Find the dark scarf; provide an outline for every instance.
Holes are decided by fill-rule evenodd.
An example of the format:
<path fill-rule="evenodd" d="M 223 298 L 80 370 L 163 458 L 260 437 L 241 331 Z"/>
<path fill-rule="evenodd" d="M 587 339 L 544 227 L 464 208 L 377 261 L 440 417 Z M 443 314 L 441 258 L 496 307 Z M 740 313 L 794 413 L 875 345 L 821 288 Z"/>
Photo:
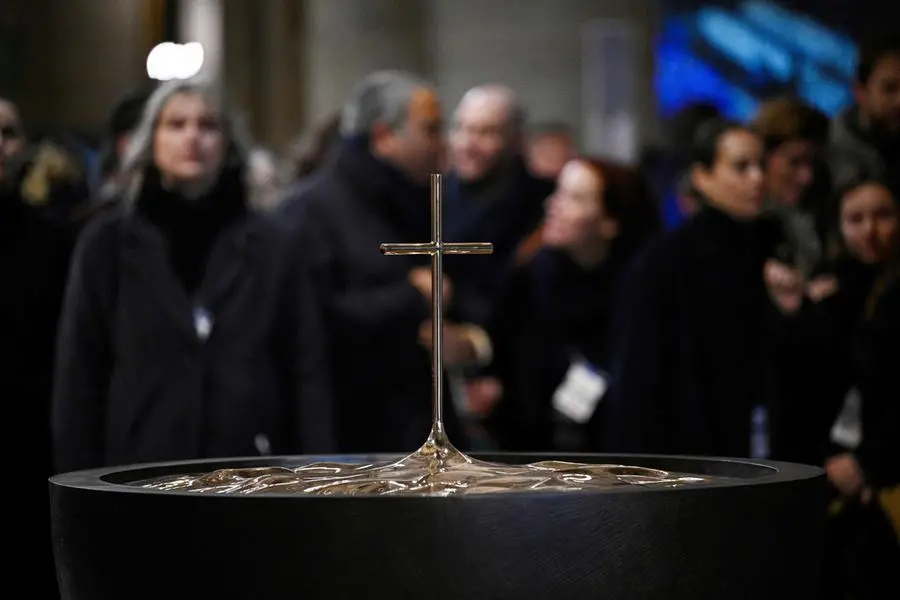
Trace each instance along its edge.
<path fill-rule="evenodd" d="M 777 258 L 789 263 L 792 257 L 786 255 L 785 245 L 786 239 L 782 223 L 774 216 L 766 213 L 751 219 L 737 219 L 703 199 L 703 208 L 694 218 L 706 233 L 705 241 L 706 249 L 715 255 L 725 249 L 735 258 L 740 260 L 746 265 L 759 263 L 761 276 L 761 265 L 767 258 Z"/>
<path fill-rule="evenodd" d="M 337 152 L 335 167 L 340 175 L 348 178 L 349 182 L 359 190 L 360 196 L 372 202 L 389 217 L 390 221 L 395 224 L 402 239 L 390 240 L 405 243 L 428 241 L 429 223 L 430 204 L 428 200 L 428 188 L 414 183 L 398 168 L 374 156 L 369 149 L 368 137 L 361 136 L 343 140 Z"/>
<path fill-rule="evenodd" d="M 168 242 L 170 262 L 179 279 L 189 293 L 195 291 L 201 283 L 210 253 L 216 238 L 223 229 L 246 212 L 245 189 L 241 168 L 229 168 L 224 170 L 212 188 L 198 199 L 187 199 L 178 193 L 163 188 L 158 170 L 152 167 L 147 170 L 135 204 L 135 212 L 146 219 L 160 230 Z"/>
<path fill-rule="evenodd" d="M 625 271 L 626 259 L 629 254 L 625 249 L 614 244 L 605 260 L 599 264 L 586 268 L 576 263 L 563 251 L 546 248 L 538 252 L 529 264 L 530 284 L 536 297 L 536 308 L 560 343 L 583 354 L 589 361 L 598 366 L 606 363 L 606 347 L 611 315 L 615 304 L 620 278 Z"/>
<path fill-rule="evenodd" d="M 492 241 L 498 251 L 509 250 L 518 244 L 522 237 L 538 224 L 543 214 L 543 202 L 551 190 L 550 184 L 534 177 L 529 171 L 522 157 L 517 155 L 510 162 L 495 169 L 482 179 L 472 182 L 464 182 L 454 175 L 448 178 L 445 218 L 448 230 L 448 235 L 461 241 Z"/>

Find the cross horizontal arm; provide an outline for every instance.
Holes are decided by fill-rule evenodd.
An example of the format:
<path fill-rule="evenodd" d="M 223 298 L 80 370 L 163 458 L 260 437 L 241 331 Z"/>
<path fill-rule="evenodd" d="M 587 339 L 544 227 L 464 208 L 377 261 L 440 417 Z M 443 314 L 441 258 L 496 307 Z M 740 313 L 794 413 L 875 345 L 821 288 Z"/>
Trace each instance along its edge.
<path fill-rule="evenodd" d="M 427 255 L 434 254 L 436 250 L 436 246 L 432 243 L 384 243 L 379 247 L 383 255 Z"/>
<path fill-rule="evenodd" d="M 491 243 L 469 242 L 462 243 L 443 243 L 442 248 L 443 252 L 447 254 L 478 254 L 476 255 L 492 254 L 493 250 L 493 246 Z"/>
<path fill-rule="evenodd" d="M 384 255 L 432 255 L 439 252 L 442 254 L 475 254 L 480 255 L 491 254 L 493 251 L 493 245 L 489 243 L 470 242 L 472 243 L 444 243 L 439 246 L 432 243 L 412 243 L 408 244 L 400 243 L 389 243 L 381 244 L 380 249 Z"/>

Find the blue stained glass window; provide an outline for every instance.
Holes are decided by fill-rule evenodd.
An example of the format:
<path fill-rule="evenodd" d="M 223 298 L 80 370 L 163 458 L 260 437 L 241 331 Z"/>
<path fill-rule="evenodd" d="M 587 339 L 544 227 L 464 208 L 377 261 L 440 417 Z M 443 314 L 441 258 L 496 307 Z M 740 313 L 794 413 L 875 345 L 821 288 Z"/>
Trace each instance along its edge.
<path fill-rule="evenodd" d="M 752 117 L 761 98 L 777 95 L 797 95 L 832 117 L 852 104 L 851 83 L 857 57 L 857 48 L 847 37 L 818 23 L 810 16 L 787 10 L 772 2 L 749 0 L 739 4 L 735 10 L 702 6 L 666 17 L 656 50 L 657 67 L 656 88 L 660 110 L 663 116 L 669 116 L 689 104 L 702 101 L 714 103 L 725 115 L 742 120 Z"/>
<path fill-rule="evenodd" d="M 782 82 L 790 81 L 794 73 L 794 62 L 790 52 L 761 35 L 745 22 L 723 10 L 712 8 L 705 8 L 698 11 L 697 18 L 698 30 L 708 43 L 741 66 L 748 75 L 767 77 Z"/>
<path fill-rule="evenodd" d="M 671 116 L 686 105 L 702 101 L 715 104 L 721 112 L 730 118 L 741 120 L 749 119 L 756 112 L 759 102 L 751 94 L 728 81 L 711 66 L 684 49 L 674 45 L 660 45 L 657 52 L 656 94 L 664 116 Z"/>
<path fill-rule="evenodd" d="M 855 68 L 858 57 L 858 50 L 852 40 L 817 23 L 810 17 L 794 13 L 769 2 L 755 1 L 747 1 L 740 6 L 740 14 L 746 21 L 755 25 L 779 43 L 822 65 L 826 65 L 834 69 L 844 77 L 850 79 L 854 76 Z"/>

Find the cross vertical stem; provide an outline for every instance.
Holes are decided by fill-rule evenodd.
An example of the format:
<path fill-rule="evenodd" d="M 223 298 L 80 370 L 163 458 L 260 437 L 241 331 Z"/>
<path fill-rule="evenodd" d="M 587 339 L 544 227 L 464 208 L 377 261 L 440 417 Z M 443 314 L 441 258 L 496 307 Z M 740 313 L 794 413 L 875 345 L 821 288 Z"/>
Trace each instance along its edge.
<path fill-rule="evenodd" d="M 444 427 L 443 420 L 443 329 L 442 325 L 443 317 L 442 208 L 442 175 L 434 172 L 430 177 L 431 219 L 432 243 L 435 251 L 431 254 L 432 270 L 432 322 L 433 338 L 432 359 L 433 383 L 432 399 L 433 428 L 442 432 Z"/>
<path fill-rule="evenodd" d="M 430 176 L 430 191 L 432 238 L 431 243 L 384 243 L 380 245 L 381 252 L 386 255 L 422 255 L 427 254 L 431 256 L 432 286 L 431 306 L 432 314 L 432 430 L 426 445 L 446 449 L 449 443 L 446 439 L 443 420 L 443 292 L 443 254 L 492 254 L 493 246 L 489 243 L 444 243 L 442 228 L 442 194 L 443 190 L 441 174 L 435 173 Z"/>

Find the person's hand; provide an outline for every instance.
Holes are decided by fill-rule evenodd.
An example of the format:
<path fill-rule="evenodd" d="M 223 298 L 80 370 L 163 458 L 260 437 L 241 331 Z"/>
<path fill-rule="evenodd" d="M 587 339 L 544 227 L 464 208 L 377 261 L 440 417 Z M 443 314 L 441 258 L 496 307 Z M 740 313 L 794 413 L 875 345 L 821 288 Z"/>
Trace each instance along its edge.
<path fill-rule="evenodd" d="M 497 379 L 493 377 L 481 377 L 467 382 L 466 386 L 467 406 L 470 413 L 481 418 L 488 417 L 502 397 L 503 389 L 501 382 Z"/>
<path fill-rule="evenodd" d="M 417 267 L 410 270 L 408 277 L 410 284 L 418 290 L 430 303 L 432 299 L 432 273 L 430 267 Z M 444 276 L 442 281 L 443 287 L 443 299 L 445 306 L 450 304 L 452 300 L 452 284 L 448 277 Z"/>
<path fill-rule="evenodd" d="M 872 488 L 868 487 L 864 487 L 861 492 L 860 499 L 863 504 L 869 504 L 872 500 L 873 496 L 873 492 Z"/>
<path fill-rule="evenodd" d="M 839 281 L 834 275 L 821 275 L 808 282 L 806 286 L 806 295 L 814 302 L 819 302 L 835 294 L 839 288 Z"/>
<path fill-rule="evenodd" d="M 806 289 L 802 277 L 798 271 L 779 261 L 770 258 L 764 265 L 764 280 L 770 296 L 779 310 L 786 314 L 792 314 L 798 311 L 802 303 Z"/>
<path fill-rule="evenodd" d="M 443 327 L 443 364 L 448 367 L 465 365 L 473 363 L 477 358 L 476 348 L 465 326 L 446 322 Z M 433 330 L 432 321 L 428 320 L 421 324 L 419 332 L 419 344 L 430 351 L 433 347 Z"/>
<path fill-rule="evenodd" d="M 864 490 L 864 480 L 862 470 L 858 462 L 852 453 L 848 452 L 836 455 L 828 459 L 825 464 L 826 475 L 829 481 L 843 496 L 852 497 L 862 493 Z"/>

